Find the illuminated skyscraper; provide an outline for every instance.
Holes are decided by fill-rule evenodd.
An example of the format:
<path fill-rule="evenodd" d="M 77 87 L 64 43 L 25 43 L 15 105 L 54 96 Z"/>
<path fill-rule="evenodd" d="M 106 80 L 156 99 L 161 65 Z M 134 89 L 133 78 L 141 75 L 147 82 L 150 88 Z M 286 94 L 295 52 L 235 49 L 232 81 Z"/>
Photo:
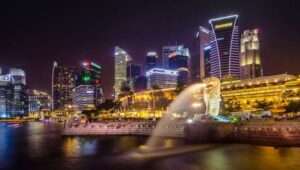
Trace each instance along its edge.
<path fill-rule="evenodd" d="M 125 83 L 127 83 L 127 67 L 128 63 L 131 59 L 127 52 L 122 49 L 118 47 L 115 47 L 114 54 L 114 95 L 116 100 L 121 92 L 122 85 Z"/>
<path fill-rule="evenodd" d="M 28 90 L 28 99 L 29 111 L 30 113 L 35 112 L 46 111 L 50 111 L 51 109 L 51 98 L 49 94 L 45 92 L 37 90 Z"/>
<path fill-rule="evenodd" d="M 178 46 L 178 48 L 173 52 L 169 54 L 168 58 L 168 62 L 169 66 L 168 68 L 172 70 L 176 70 L 178 73 L 178 85 L 186 85 L 189 83 L 190 75 L 190 56 L 189 49 L 182 46 Z"/>
<path fill-rule="evenodd" d="M 245 30 L 242 35 L 241 38 L 241 78 L 244 79 L 249 79 L 262 76 L 263 74 L 260 55 L 260 50 L 259 33 L 258 29 L 253 29 L 255 30 Z"/>
<path fill-rule="evenodd" d="M 134 90 L 134 85 L 135 79 L 136 79 L 140 76 L 142 71 L 142 67 L 141 66 L 137 64 L 129 63 L 127 67 L 127 82 L 130 88 L 130 90 L 134 91 L 135 89 Z"/>
<path fill-rule="evenodd" d="M 94 105 L 97 107 L 102 103 L 104 102 L 104 97 L 103 93 L 101 76 L 102 72 L 102 67 L 94 62 L 88 61 L 86 61 L 82 63 L 82 67 L 80 76 L 79 80 L 79 84 L 77 84 L 77 87 L 81 85 L 83 85 L 92 86 L 94 94 Z"/>
<path fill-rule="evenodd" d="M 200 56 L 198 56 L 196 57 L 200 59 L 192 61 L 192 77 L 193 81 L 197 82 L 198 81 L 201 79 L 201 80 L 207 77 L 209 77 L 210 73 L 210 72 L 207 67 L 208 67 L 209 57 L 209 53 L 207 53 L 207 50 L 209 50 L 209 44 L 210 40 L 209 38 L 210 32 L 211 31 L 206 28 L 201 26 L 200 25 L 199 30 L 197 37 L 199 42 L 200 51 Z"/>
<path fill-rule="evenodd" d="M 96 86 L 86 84 L 88 85 L 80 85 L 73 89 L 73 103 L 76 108 L 81 111 L 86 110 L 92 110 L 96 109 L 97 99 L 97 91 Z"/>
<path fill-rule="evenodd" d="M 158 66 L 158 56 L 156 52 L 150 51 L 152 52 L 148 52 L 146 58 L 145 67 L 146 71 L 147 71 Z"/>
<path fill-rule="evenodd" d="M 20 116 L 26 116 L 28 112 L 28 96 L 26 90 L 26 80 L 25 73 L 23 70 L 14 68 L 0 68 L 0 118 L 6 118 Z"/>
<path fill-rule="evenodd" d="M 231 78 L 240 78 L 240 45 L 239 30 L 237 24 L 238 15 L 232 15 L 228 16 L 211 19 L 209 21 L 212 30 L 211 43 L 211 51 L 210 55 L 211 71 L 211 75 L 222 79 Z"/>
<path fill-rule="evenodd" d="M 67 105 L 72 104 L 72 89 L 76 87 L 76 83 L 77 75 L 76 69 L 58 65 L 55 61 L 53 65 L 52 76 L 52 109 L 62 109 Z"/>
<path fill-rule="evenodd" d="M 171 46 L 163 46 L 162 49 L 162 67 L 166 69 L 170 68 L 169 67 L 169 58 L 170 54 L 172 54 L 177 51 L 179 50 L 177 49 L 182 49 L 183 47 L 183 45 L 175 45 Z"/>

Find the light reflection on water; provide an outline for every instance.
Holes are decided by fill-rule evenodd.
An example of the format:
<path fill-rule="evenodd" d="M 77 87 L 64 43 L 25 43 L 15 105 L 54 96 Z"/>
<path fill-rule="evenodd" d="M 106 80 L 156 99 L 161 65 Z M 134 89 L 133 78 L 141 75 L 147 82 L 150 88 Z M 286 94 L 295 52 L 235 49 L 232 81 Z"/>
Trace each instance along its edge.
<path fill-rule="evenodd" d="M 116 158 L 120 154 L 130 151 L 145 143 L 146 137 L 123 136 L 105 137 L 60 137 L 60 127 L 52 124 L 35 123 L 30 123 L 17 128 L 0 125 L 0 169 L 24 169 L 32 170 L 39 169 L 52 170 L 79 169 L 77 170 L 94 169 L 103 169 L 107 170 L 114 169 L 128 169 L 133 170 L 137 169 L 150 170 L 196 170 L 200 169 L 209 170 L 263 170 L 267 169 L 278 170 L 299 170 L 300 164 L 300 148 L 279 148 L 244 145 L 224 145 L 200 152 L 187 154 L 179 156 L 145 162 L 138 164 L 132 164 L 128 162 L 120 164 Z M 162 140 L 161 146 L 168 147 L 172 147 L 183 144 L 183 141 L 172 139 Z"/>
<path fill-rule="evenodd" d="M 69 137 L 64 140 L 63 149 L 66 157 L 72 157 L 87 156 L 96 154 L 97 150 L 97 143 L 96 139 L 86 140 L 81 139 L 83 138 L 75 137 Z"/>

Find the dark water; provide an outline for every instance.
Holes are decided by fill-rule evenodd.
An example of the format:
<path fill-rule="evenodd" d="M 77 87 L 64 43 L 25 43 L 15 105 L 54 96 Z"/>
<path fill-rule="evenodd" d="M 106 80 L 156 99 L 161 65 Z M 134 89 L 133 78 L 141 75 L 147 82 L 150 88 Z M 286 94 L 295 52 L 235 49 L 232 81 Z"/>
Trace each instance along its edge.
<path fill-rule="evenodd" d="M 278 148 L 244 145 L 224 145 L 212 148 L 204 151 L 172 157 L 164 158 L 148 161 L 120 161 L 118 156 L 131 150 L 144 143 L 146 139 L 142 137 L 125 136 L 121 137 L 60 137 L 60 128 L 58 125 L 38 123 L 30 123 L 19 127 L 9 126 L 5 124 L 0 124 L 0 169 L 40 170 L 66 170 L 70 169 L 75 170 L 109 170 L 113 169 L 128 170 L 220 170 L 300 170 L 300 148 Z M 173 145 L 179 141 L 166 140 L 166 145 Z"/>

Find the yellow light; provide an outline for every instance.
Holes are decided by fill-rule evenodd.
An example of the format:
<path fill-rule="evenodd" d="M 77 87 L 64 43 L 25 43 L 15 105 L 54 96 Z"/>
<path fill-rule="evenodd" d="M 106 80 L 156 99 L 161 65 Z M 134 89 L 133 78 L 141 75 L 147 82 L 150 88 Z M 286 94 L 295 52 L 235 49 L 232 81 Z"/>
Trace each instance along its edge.
<path fill-rule="evenodd" d="M 229 23 L 226 23 L 215 25 L 215 29 L 225 28 L 230 27 L 234 24 L 231 22 L 227 22 Z"/>

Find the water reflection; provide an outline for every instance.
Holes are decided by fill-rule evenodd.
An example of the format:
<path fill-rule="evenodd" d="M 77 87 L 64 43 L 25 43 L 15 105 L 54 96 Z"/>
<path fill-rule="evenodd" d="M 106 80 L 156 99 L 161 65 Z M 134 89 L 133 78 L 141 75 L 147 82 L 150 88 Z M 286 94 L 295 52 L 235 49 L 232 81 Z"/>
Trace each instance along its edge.
<path fill-rule="evenodd" d="M 124 170 L 169 170 L 214 170 L 218 169 L 223 170 L 263 170 L 267 169 L 278 170 L 298 170 L 300 166 L 300 148 L 279 148 L 244 145 L 220 145 L 220 146 L 194 153 L 179 155 L 165 159 L 160 158 L 155 160 L 138 164 L 133 164 L 126 162 L 123 164 L 118 164 L 116 157 L 121 154 L 136 148 L 145 142 L 146 138 L 133 136 L 95 137 L 61 137 L 59 126 L 55 126 L 41 123 L 30 123 L 17 128 L 0 125 L 0 169 L 43 170 L 54 170 L 76 169 L 80 170 L 93 169 L 102 169 L 109 170 L 113 169 Z M 172 147 L 183 144 L 184 141 L 173 139 L 162 140 L 161 146 L 168 147 Z"/>
<path fill-rule="evenodd" d="M 97 150 L 97 143 L 96 139 L 91 139 L 87 140 L 77 137 L 68 137 L 70 138 L 65 138 L 63 146 L 63 150 L 66 157 L 75 157 L 92 155 L 96 154 Z"/>

